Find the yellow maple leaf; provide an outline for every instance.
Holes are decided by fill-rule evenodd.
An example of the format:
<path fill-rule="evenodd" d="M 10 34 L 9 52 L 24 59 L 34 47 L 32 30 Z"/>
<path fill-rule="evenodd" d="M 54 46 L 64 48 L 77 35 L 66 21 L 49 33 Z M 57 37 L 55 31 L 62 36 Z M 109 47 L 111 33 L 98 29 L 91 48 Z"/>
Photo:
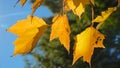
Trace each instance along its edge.
<path fill-rule="evenodd" d="M 87 29 L 86 27 L 86 31 L 85 29 L 82 33 L 78 34 L 75 38 L 74 51 L 73 65 L 80 57 L 83 57 L 83 60 L 87 62 L 91 65 L 90 60 L 91 62 L 92 53 L 93 55 L 94 48 L 99 48 L 97 47 L 104 48 L 104 45 L 102 44 L 104 37 L 104 35 L 102 34 L 93 27 L 88 27 Z"/>
<path fill-rule="evenodd" d="M 85 5 L 90 4 L 90 0 L 73 0 L 73 2 L 77 7 L 81 2 L 85 7 Z"/>
<path fill-rule="evenodd" d="M 32 21 L 28 20 L 31 18 L 29 16 L 27 20 L 26 19 L 24 20 L 20 20 L 11 27 L 8 29 L 7 30 L 7 31 L 12 32 L 12 33 L 17 35 L 18 36 L 22 35 L 26 30 L 27 29 L 31 28 L 32 27 L 34 26 L 29 23 Z"/>
<path fill-rule="evenodd" d="M 37 0 L 33 3 L 32 8 L 32 16 L 33 14 L 36 10 L 43 2 L 45 0 Z"/>
<path fill-rule="evenodd" d="M 108 8 L 108 10 L 107 11 L 103 11 L 101 12 L 101 16 L 97 16 L 94 20 L 91 21 L 94 22 L 100 23 L 97 27 L 97 28 L 100 27 L 101 23 L 102 25 L 103 23 L 111 14 L 113 12 L 116 10 L 116 7 L 112 8 Z"/>
<path fill-rule="evenodd" d="M 67 4 L 67 1 L 66 3 L 67 0 L 63 0 L 64 5 L 63 8 L 64 13 L 66 13 L 70 11 L 71 10 Z"/>
<path fill-rule="evenodd" d="M 78 15 L 80 17 L 82 14 L 83 13 L 85 12 L 84 8 L 81 2 L 78 7 L 74 10 L 73 9 L 74 14 Z"/>
<path fill-rule="evenodd" d="M 20 4 L 23 6 L 26 2 L 28 0 L 20 0 Z"/>
<path fill-rule="evenodd" d="M 36 45 L 40 37 L 41 37 L 45 30 L 48 25 L 40 18 L 33 16 L 34 17 L 28 16 L 29 17 L 25 20 L 21 20 L 19 21 L 14 25 L 7 30 L 8 31 L 13 33 L 17 35 L 18 35 L 18 37 L 15 41 L 14 43 L 15 47 L 13 56 L 19 54 L 25 54 L 32 51 L 33 49 Z"/>
<path fill-rule="evenodd" d="M 61 45 L 62 43 L 68 52 L 69 52 L 70 44 L 70 36 L 69 38 L 70 34 L 70 31 L 71 33 L 70 28 L 67 16 L 66 15 L 66 14 L 63 15 L 55 16 L 52 21 L 53 21 L 51 34 L 50 35 L 50 41 L 56 38 L 60 38 L 59 39 L 61 43 Z"/>
<path fill-rule="evenodd" d="M 67 11 L 68 9 L 68 8 L 72 10 L 74 13 L 75 14 L 79 16 L 80 18 L 81 14 L 86 10 L 84 10 L 84 6 L 91 3 L 94 3 L 94 0 L 64 0 L 65 6 L 66 7 L 67 5 Z"/>

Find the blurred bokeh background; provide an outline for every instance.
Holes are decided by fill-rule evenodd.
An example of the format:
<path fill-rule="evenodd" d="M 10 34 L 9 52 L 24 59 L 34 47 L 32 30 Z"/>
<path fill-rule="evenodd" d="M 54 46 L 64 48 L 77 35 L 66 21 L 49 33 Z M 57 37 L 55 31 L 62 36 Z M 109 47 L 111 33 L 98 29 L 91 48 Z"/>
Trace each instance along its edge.
<path fill-rule="evenodd" d="M 22 8 L 18 3 L 15 8 L 13 7 L 17 0 L 1 0 L 0 3 L 0 68 L 89 68 L 89 67 L 88 63 L 82 61 L 82 58 L 80 58 L 74 65 L 70 65 L 72 64 L 73 50 L 72 48 L 74 44 L 74 40 L 73 37 L 77 34 L 83 31 L 86 27 L 90 26 L 91 22 L 91 6 L 89 5 L 86 6 L 86 11 L 80 18 L 75 15 L 70 11 L 68 15 L 71 29 L 71 46 L 70 50 L 71 50 L 70 54 L 68 54 L 64 47 L 61 45 L 58 39 L 56 39 L 51 42 L 49 42 L 50 30 L 51 30 L 50 27 L 48 28 L 38 43 L 36 47 L 31 53 L 24 55 L 18 55 L 14 57 L 10 57 L 12 54 L 14 49 L 14 45 L 11 43 L 18 37 L 10 33 L 6 32 L 6 29 L 13 25 L 18 20 L 24 19 L 28 16 L 27 15 L 31 14 L 31 7 L 32 3 L 36 0 L 28 0 L 28 1 Z M 91 68 L 120 68 L 120 21 L 120 8 L 119 8 L 114 12 L 110 15 L 110 16 L 105 22 L 99 30 L 101 32 L 105 35 L 105 37 L 104 44 L 106 48 L 105 49 L 101 49 L 99 48 L 95 49 L 91 62 L 92 66 Z M 62 5 L 62 0 L 45 0 L 43 4 L 37 10 L 34 15 L 40 17 L 41 17 L 49 24 L 51 24 L 51 20 L 55 14 L 59 13 L 61 9 Z M 118 0 L 95 0 L 94 10 L 95 12 L 95 18 L 97 15 L 101 15 L 101 11 L 104 11 L 108 9 L 106 8 L 118 6 L 117 1 Z"/>

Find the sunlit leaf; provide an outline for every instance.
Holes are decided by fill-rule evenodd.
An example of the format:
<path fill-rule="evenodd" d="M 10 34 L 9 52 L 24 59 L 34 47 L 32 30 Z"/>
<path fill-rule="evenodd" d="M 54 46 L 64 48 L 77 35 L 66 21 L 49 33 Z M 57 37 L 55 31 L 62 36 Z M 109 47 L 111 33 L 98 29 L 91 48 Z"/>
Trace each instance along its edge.
<path fill-rule="evenodd" d="M 71 10 L 68 5 L 67 2 L 67 0 L 63 0 L 64 5 L 63 8 L 64 13 L 66 13 L 70 11 Z"/>
<path fill-rule="evenodd" d="M 20 0 L 20 4 L 23 6 L 26 2 L 28 0 Z"/>
<path fill-rule="evenodd" d="M 89 4 L 94 2 L 94 0 L 90 1 L 91 0 L 64 0 L 65 6 L 66 6 L 74 12 L 74 14 L 78 15 L 80 18 L 81 14 L 85 11 L 84 9 L 85 5 Z"/>
<path fill-rule="evenodd" d="M 101 16 L 97 16 L 92 22 L 96 22 L 101 24 L 97 25 L 100 26 L 102 23 L 103 25 L 103 23 L 111 14 L 112 13 L 116 10 L 116 7 L 112 8 L 108 8 L 108 10 L 107 11 L 103 11 L 101 12 Z"/>
<path fill-rule="evenodd" d="M 55 16 L 53 19 L 52 30 L 50 36 L 50 41 L 56 38 L 60 38 L 59 39 L 61 43 L 61 45 L 62 43 L 68 52 L 69 52 L 70 44 L 70 36 L 69 38 L 70 34 L 70 31 L 71 33 L 70 28 L 67 16 L 66 15 L 66 14 L 63 15 Z"/>
<path fill-rule="evenodd" d="M 82 3 L 80 3 L 78 7 L 74 10 L 73 9 L 74 14 L 78 15 L 79 16 L 83 15 L 81 14 L 84 13 L 85 10 L 84 9 Z"/>
<path fill-rule="evenodd" d="M 85 30 L 81 33 L 76 36 L 75 38 L 74 53 L 73 64 L 81 57 L 83 57 L 83 60 L 87 62 L 91 65 L 91 59 L 94 49 L 95 48 L 99 48 L 97 47 L 104 48 L 103 42 L 104 36 L 103 34 L 102 34 L 93 27 L 87 27 L 89 28 L 85 28 L 87 29 Z"/>
<path fill-rule="evenodd" d="M 45 30 L 48 25 L 40 18 L 33 16 L 34 17 L 28 16 L 28 18 L 24 20 L 20 20 L 14 25 L 8 29 L 8 31 L 13 33 L 17 35 L 18 35 L 18 37 L 15 41 L 14 43 L 15 47 L 14 53 L 13 56 L 19 54 L 25 54 L 32 51 L 33 49 L 36 45 L 40 37 L 41 37 Z"/>
<path fill-rule="evenodd" d="M 81 2 L 85 7 L 85 5 L 90 4 L 90 0 L 73 0 L 74 5 L 78 6 Z"/>
<path fill-rule="evenodd" d="M 34 26 L 30 24 L 31 20 L 31 18 L 29 16 L 27 20 L 26 19 L 24 20 L 20 20 L 11 27 L 8 29 L 7 30 L 7 31 L 12 32 L 12 33 L 17 35 L 18 36 L 19 36 L 25 32 L 27 28 L 28 29 L 32 27 Z"/>

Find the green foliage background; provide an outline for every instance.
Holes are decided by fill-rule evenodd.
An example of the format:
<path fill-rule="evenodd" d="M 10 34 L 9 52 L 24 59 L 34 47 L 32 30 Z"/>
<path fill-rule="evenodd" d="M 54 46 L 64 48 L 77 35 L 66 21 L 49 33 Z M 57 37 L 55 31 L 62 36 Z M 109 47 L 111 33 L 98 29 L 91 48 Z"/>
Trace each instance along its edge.
<path fill-rule="evenodd" d="M 27 55 L 23 56 L 25 60 L 26 66 L 25 64 L 25 68 L 89 68 L 89 67 L 88 63 L 82 61 L 82 58 L 80 58 L 74 65 L 70 65 L 72 64 L 73 50 L 74 40 L 74 36 L 83 31 L 86 27 L 90 26 L 91 22 L 91 12 L 90 5 L 87 5 L 86 7 L 86 11 L 80 18 L 75 15 L 70 11 L 68 15 L 71 29 L 71 46 L 70 50 L 71 50 L 70 54 L 68 54 L 64 47 L 61 45 L 58 39 L 56 39 L 51 42 L 49 42 L 50 32 L 51 28 L 49 27 L 44 34 L 40 40 L 39 44 L 37 46 L 32 53 L 30 53 Z M 92 68 L 120 68 L 120 25 L 120 8 L 118 8 L 117 11 L 116 11 L 113 13 L 111 15 L 105 22 L 99 30 L 101 32 L 105 35 L 105 37 L 104 44 L 106 48 L 104 49 L 99 49 L 101 48 L 95 49 L 92 59 L 91 64 L 92 62 Z M 117 0 L 95 0 L 94 10 L 95 12 L 95 17 L 98 15 L 100 15 L 101 11 L 105 11 L 109 7 L 117 6 Z M 61 11 L 62 0 L 44 0 L 46 1 L 42 4 L 47 7 L 54 13 L 59 13 L 60 9 Z M 51 22 L 52 17 L 48 17 L 50 18 L 43 18 L 48 22 Z M 35 59 L 33 60 L 32 60 L 28 58 L 29 56 L 33 58 Z M 32 3 L 36 0 L 30 0 Z M 95 27 L 97 25 L 96 23 Z M 50 24 L 52 23 L 48 23 Z"/>

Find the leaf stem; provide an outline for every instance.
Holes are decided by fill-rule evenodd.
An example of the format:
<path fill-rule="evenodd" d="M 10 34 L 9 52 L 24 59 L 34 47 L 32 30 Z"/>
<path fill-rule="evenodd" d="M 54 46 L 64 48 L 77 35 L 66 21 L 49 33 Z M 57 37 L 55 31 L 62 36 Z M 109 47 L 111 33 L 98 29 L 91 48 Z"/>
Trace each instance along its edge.
<path fill-rule="evenodd" d="M 64 15 L 64 0 L 62 2 L 62 15 Z"/>
<path fill-rule="evenodd" d="M 15 8 L 17 4 L 20 0 L 17 0 L 17 1 L 14 5 L 13 7 Z"/>
<path fill-rule="evenodd" d="M 118 7 L 120 7 L 120 0 L 118 0 Z"/>
<path fill-rule="evenodd" d="M 91 15 L 92 19 L 93 20 L 94 18 L 94 7 L 92 5 L 91 9 L 92 13 L 91 11 L 92 17 Z M 94 24 L 94 22 L 92 22 L 92 25 L 91 26 L 95 25 Z"/>

